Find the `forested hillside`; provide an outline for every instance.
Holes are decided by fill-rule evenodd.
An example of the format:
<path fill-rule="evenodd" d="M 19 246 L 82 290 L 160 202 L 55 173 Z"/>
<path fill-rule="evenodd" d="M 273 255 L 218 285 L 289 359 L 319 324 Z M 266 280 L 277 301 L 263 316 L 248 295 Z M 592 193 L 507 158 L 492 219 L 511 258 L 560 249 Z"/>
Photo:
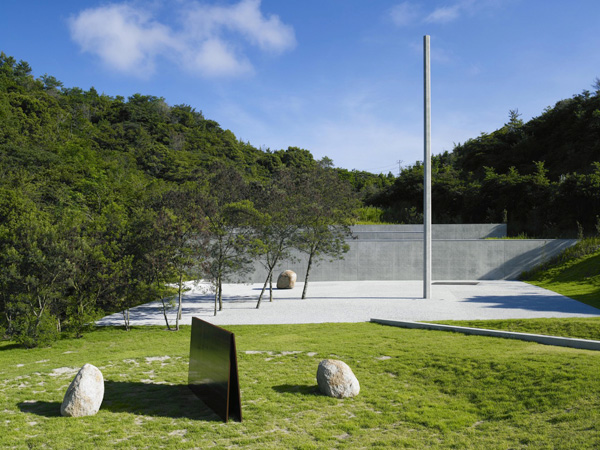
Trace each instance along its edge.
<path fill-rule="evenodd" d="M 0 326 L 4 335 L 30 347 L 53 340 L 64 329 L 79 337 L 94 319 L 108 312 L 123 311 L 126 324 L 128 307 L 175 294 L 168 284 L 180 285 L 185 277 L 207 278 L 215 284 L 215 313 L 220 306 L 222 279 L 243 274 L 250 261 L 261 261 L 270 271 L 292 246 L 309 254 L 309 261 L 342 256 L 347 229 L 362 204 L 383 208 L 385 221 L 418 224 L 422 219 L 423 166 L 419 163 L 405 168 L 399 177 L 334 167 L 329 157 L 316 161 L 308 150 L 295 147 L 267 152 L 253 147 L 188 105 L 169 106 L 165 99 L 136 93 L 127 99 L 64 85 L 50 74 L 35 79 L 28 64 L 0 53 L 0 306 Z M 484 134 L 433 158 L 433 210 L 435 223 L 508 222 L 509 234 L 555 237 L 596 233 L 600 227 L 600 82 L 595 90 L 561 101 L 526 124 L 512 111 L 507 124 L 492 133 Z"/>
<path fill-rule="evenodd" d="M 453 151 L 434 156 L 432 163 L 432 202 L 434 223 L 460 223 L 507 222 L 510 235 L 526 234 L 531 237 L 558 237 L 597 233 L 600 229 L 600 81 L 596 80 L 594 93 L 587 91 L 557 103 L 526 123 L 521 120 L 517 111 L 510 111 L 509 120 L 503 127 L 489 134 L 485 133 L 456 146 Z M 372 204 L 384 208 L 384 218 L 391 221 L 422 222 L 423 168 L 421 162 L 404 169 L 392 186 L 370 200 Z"/>
<path fill-rule="evenodd" d="M 212 280 L 216 286 L 215 312 L 220 303 L 222 277 L 243 273 L 252 259 L 274 266 L 293 245 L 316 260 L 326 254 L 333 258 L 343 253 L 346 227 L 359 205 L 356 194 L 370 195 L 393 181 L 388 177 L 333 168 L 330 160 L 315 161 L 310 151 L 294 147 L 285 150 L 263 151 L 237 139 L 234 134 L 187 105 L 169 106 L 164 99 L 148 95 L 134 94 L 127 99 L 100 94 L 94 89 L 65 88 L 56 78 L 48 75 L 35 79 L 28 64 L 0 53 L 0 285 L 0 324 L 5 335 L 29 347 L 55 339 L 62 329 L 79 336 L 94 319 L 108 312 L 123 311 L 126 325 L 128 308 L 141 302 L 163 299 L 174 293 L 168 283 L 180 284 L 187 276 Z M 291 239 L 300 228 L 302 239 Z M 331 225 L 342 227 L 333 233 Z"/>

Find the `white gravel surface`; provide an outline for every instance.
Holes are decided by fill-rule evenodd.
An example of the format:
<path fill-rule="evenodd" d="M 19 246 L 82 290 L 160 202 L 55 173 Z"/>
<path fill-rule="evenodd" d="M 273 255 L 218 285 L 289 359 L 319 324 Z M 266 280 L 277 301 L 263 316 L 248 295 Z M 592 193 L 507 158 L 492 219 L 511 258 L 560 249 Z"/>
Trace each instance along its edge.
<path fill-rule="evenodd" d="M 351 281 L 347 282 L 309 282 L 307 299 L 301 300 L 303 283 L 297 283 L 293 290 L 274 290 L 274 300 L 270 303 L 267 291 L 259 309 L 255 307 L 263 284 L 227 284 L 223 286 L 223 310 L 214 315 L 214 296 L 208 283 L 188 284 L 191 289 L 184 296 L 182 324 L 189 324 L 194 316 L 218 325 L 251 324 L 274 324 L 348 322 L 365 322 L 372 318 L 416 321 L 571 317 L 600 317 L 600 310 L 547 290 L 517 281 L 438 282 L 432 285 L 432 298 L 428 300 L 422 298 L 423 285 L 421 281 Z M 165 325 L 160 302 L 153 302 L 130 309 L 131 325 Z M 98 325 L 123 325 L 123 315 L 119 313 L 100 319 Z M 168 311 L 169 321 L 174 324 L 176 309 Z"/>

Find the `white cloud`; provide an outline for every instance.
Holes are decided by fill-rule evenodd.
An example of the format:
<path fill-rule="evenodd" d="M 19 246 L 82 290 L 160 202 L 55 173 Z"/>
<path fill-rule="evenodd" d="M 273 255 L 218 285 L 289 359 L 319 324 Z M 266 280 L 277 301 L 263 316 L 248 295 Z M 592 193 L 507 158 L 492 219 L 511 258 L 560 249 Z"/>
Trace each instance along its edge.
<path fill-rule="evenodd" d="M 252 72 L 252 65 L 241 49 L 246 43 L 255 46 L 264 51 L 279 53 L 293 48 L 296 44 L 293 27 L 285 24 L 276 15 L 264 16 L 260 9 L 261 0 L 241 0 L 236 5 L 218 6 L 195 3 L 174 3 L 182 20 L 178 28 L 159 22 L 140 8 L 125 4 L 114 4 L 84 10 L 70 19 L 69 24 L 72 38 L 84 51 L 98 56 L 105 65 L 114 70 L 143 77 L 153 73 L 158 57 L 167 58 L 190 71 L 206 77 L 223 76 L 237 76 Z"/>
<path fill-rule="evenodd" d="M 447 23 L 456 20 L 460 15 L 462 8 L 463 8 L 461 3 L 453 5 L 437 8 L 425 18 L 425 22 L 430 23 Z"/>
<path fill-rule="evenodd" d="M 404 26 L 421 23 L 434 23 L 441 24 L 453 22 L 464 15 L 474 15 L 487 9 L 500 7 L 503 4 L 497 0 L 458 0 L 456 2 L 439 7 L 428 13 L 425 12 L 417 5 L 408 1 L 399 4 L 390 9 L 389 14 L 392 21 L 398 26 Z"/>
<path fill-rule="evenodd" d="M 124 72 L 144 74 L 153 71 L 155 55 L 173 46 L 169 28 L 151 20 L 144 12 L 134 9 L 126 5 L 110 5 L 105 7 L 84 10 L 76 18 L 72 18 L 70 22 L 71 36 L 80 46 L 83 51 L 97 54 L 106 64 L 115 69 Z"/>
<path fill-rule="evenodd" d="M 196 4 L 185 11 L 187 33 L 200 38 L 204 38 L 221 34 L 224 29 L 242 34 L 253 44 L 264 50 L 280 52 L 293 48 L 296 42 L 293 28 L 282 23 L 278 16 L 272 15 L 266 18 L 260 10 L 261 0 L 242 0 L 237 4 L 226 6 L 212 6 Z"/>
<path fill-rule="evenodd" d="M 391 8 L 389 12 L 391 20 L 395 25 L 400 26 L 407 26 L 415 23 L 420 21 L 420 10 L 418 6 L 410 2 L 406 1 Z"/>
<path fill-rule="evenodd" d="M 206 40 L 200 44 L 200 48 L 185 62 L 186 67 L 192 71 L 197 71 L 207 77 L 226 76 L 232 74 L 241 75 L 252 71 L 252 66 L 245 58 L 237 57 L 227 46 L 224 42 L 216 38 Z"/>

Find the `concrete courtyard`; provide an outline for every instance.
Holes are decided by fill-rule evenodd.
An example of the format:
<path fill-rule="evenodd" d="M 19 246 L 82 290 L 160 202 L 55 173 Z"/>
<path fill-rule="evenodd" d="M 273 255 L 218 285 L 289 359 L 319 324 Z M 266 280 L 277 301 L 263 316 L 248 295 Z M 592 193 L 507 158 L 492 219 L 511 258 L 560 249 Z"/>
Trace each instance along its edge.
<path fill-rule="evenodd" d="M 300 300 L 304 283 L 297 283 L 293 290 L 274 289 L 274 301 L 270 303 L 267 291 L 259 309 L 255 307 L 263 284 L 223 284 L 223 309 L 214 317 L 214 295 L 208 283 L 187 284 L 191 288 L 184 296 L 182 324 L 190 325 L 193 315 L 217 325 L 256 324 L 284 324 L 340 322 L 366 322 L 372 318 L 415 321 L 499 319 L 522 318 L 600 317 L 600 310 L 547 290 L 518 281 L 479 281 L 452 281 L 434 282 L 432 286 L 432 298 L 426 301 L 422 297 L 423 285 L 421 281 L 335 281 L 309 282 L 306 300 Z M 160 302 L 152 302 L 130 309 L 131 325 L 165 325 Z M 117 313 L 99 320 L 98 325 L 123 325 L 123 314 Z M 168 311 L 169 322 L 175 324 L 176 309 Z"/>

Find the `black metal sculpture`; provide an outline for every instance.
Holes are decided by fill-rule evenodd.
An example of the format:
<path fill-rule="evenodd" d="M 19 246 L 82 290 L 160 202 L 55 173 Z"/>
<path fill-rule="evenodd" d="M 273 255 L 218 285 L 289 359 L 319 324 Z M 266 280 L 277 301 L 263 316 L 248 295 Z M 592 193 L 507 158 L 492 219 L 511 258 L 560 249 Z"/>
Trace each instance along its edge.
<path fill-rule="evenodd" d="M 230 418 L 242 422 L 241 401 L 234 334 L 224 329 L 197 318 L 193 316 L 190 346 L 190 354 L 188 380 L 189 387 L 204 403 L 212 409 L 227 423 Z"/>

